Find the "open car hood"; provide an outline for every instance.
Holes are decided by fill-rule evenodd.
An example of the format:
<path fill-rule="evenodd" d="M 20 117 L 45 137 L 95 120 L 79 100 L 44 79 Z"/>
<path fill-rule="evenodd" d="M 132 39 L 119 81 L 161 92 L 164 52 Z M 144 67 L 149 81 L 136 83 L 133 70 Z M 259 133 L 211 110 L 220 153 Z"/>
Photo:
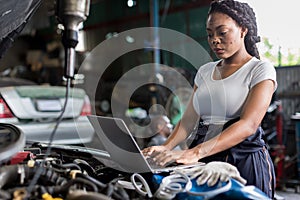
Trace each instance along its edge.
<path fill-rule="evenodd" d="M 0 0 L 0 53 L 0 57 L 1 59 L 8 48 L 9 48 L 14 40 L 21 32 L 25 26 L 32 15 L 40 5 L 41 4 L 41 0 Z"/>

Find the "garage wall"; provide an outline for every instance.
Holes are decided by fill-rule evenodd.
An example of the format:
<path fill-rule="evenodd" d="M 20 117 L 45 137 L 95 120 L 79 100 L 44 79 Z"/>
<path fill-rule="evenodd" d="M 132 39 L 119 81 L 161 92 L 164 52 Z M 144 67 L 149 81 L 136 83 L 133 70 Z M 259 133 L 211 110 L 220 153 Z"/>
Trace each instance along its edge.
<path fill-rule="evenodd" d="M 293 66 L 289 67 L 278 67 L 276 68 L 277 74 L 278 88 L 276 92 L 277 96 L 277 99 L 281 100 L 282 102 L 284 116 L 286 120 L 289 120 L 291 115 L 295 114 L 295 112 L 300 112 L 300 66 Z"/>
<path fill-rule="evenodd" d="M 85 51 L 89 51 L 106 39 L 109 34 L 118 33 L 127 30 L 140 27 L 148 27 L 153 25 L 153 14 L 151 8 L 152 5 L 151 0 L 141 1 L 137 1 L 136 6 L 129 8 L 126 0 L 91 0 L 90 13 L 87 20 L 84 23 L 84 47 Z M 199 42 L 203 47 L 209 51 L 208 45 L 206 41 L 205 24 L 208 7 L 211 0 L 165 0 L 159 2 L 160 27 L 167 28 L 184 33 Z M 13 67 L 17 65 L 26 65 L 23 54 L 26 54 L 27 47 L 33 43 L 28 40 L 28 44 L 23 44 L 24 40 L 16 40 L 5 56 L 0 62 L 0 67 L 2 70 L 6 68 Z M 52 7 L 51 12 L 43 11 L 45 17 L 46 13 L 50 15 L 45 26 L 34 31 L 43 41 L 37 44 L 45 45 L 57 40 L 61 41 L 61 35 L 57 30 L 57 21 Z M 141 51 L 131 56 L 128 56 L 118 63 L 119 67 L 115 70 L 120 70 L 120 68 L 129 69 L 141 63 L 147 63 L 153 59 L 152 52 L 141 52 Z M 185 68 L 192 68 L 188 62 L 178 56 L 165 52 L 161 52 L 161 59 L 164 65 Z M 77 67 L 81 64 L 83 56 L 79 55 L 78 58 Z M 53 2 L 50 0 L 44 2 Z M 44 46 L 39 48 L 44 49 Z M 117 75 L 119 72 L 115 72 Z"/>
<path fill-rule="evenodd" d="M 138 1 L 136 6 L 131 8 L 127 7 L 126 2 L 128 1 L 120 0 L 114 0 L 114 4 L 109 1 L 100 1 L 97 3 L 92 4 L 89 18 L 88 19 L 85 24 L 85 48 L 89 51 L 93 49 L 93 48 L 107 38 L 109 34 L 119 33 L 130 29 L 153 26 L 152 19 L 153 14 L 151 11 L 151 1 Z M 209 47 L 207 43 L 205 25 L 209 3 L 212 1 L 208 0 L 203 0 L 199 1 L 189 0 L 172 0 L 169 5 L 165 4 L 169 1 L 158 1 L 159 3 L 160 22 L 159 27 L 166 28 L 181 32 L 191 37 L 201 44 L 208 51 L 210 51 Z M 161 57 L 162 63 L 170 66 L 188 68 L 192 68 L 188 62 L 178 56 L 170 54 L 169 52 L 161 52 Z M 134 59 L 128 57 L 126 62 L 122 63 L 122 66 L 127 69 L 140 64 L 141 60 Z M 141 51 L 140 53 L 133 56 L 137 57 L 148 58 L 143 62 L 149 62 L 149 56 L 141 55 Z"/>

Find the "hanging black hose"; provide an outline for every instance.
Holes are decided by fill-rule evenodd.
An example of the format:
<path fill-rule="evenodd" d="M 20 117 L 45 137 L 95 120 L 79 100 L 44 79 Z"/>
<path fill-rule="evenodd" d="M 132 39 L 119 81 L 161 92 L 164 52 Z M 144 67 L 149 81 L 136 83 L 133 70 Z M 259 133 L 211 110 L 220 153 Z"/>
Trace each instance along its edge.
<path fill-rule="evenodd" d="M 57 129 L 63 118 L 68 101 L 69 93 L 71 82 L 71 81 L 68 77 L 66 84 L 66 88 L 65 101 L 64 105 L 62 109 L 62 111 L 58 117 L 54 128 L 50 136 L 49 141 L 49 145 L 46 152 L 44 156 L 44 159 L 45 161 L 50 154 L 51 152 L 51 146 Z M 33 187 L 37 182 L 42 171 L 42 167 L 36 171 L 36 172 L 30 184 L 27 188 L 28 195 L 29 194 L 30 194 L 33 188 Z"/>

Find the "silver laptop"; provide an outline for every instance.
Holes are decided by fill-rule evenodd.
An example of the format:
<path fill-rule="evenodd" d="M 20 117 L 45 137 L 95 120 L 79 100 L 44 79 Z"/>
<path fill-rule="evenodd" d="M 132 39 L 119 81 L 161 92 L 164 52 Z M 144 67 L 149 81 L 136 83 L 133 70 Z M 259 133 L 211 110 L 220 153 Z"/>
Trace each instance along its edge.
<path fill-rule="evenodd" d="M 151 173 L 169 172 L 178 169 L 187 168 L 192 167 L 198 165 L 202 165 L 205 163 L 198 163 L 190 165 L 180 165 L 176 166 L 164 167 L 158 166 L 153 163 L 149 162 L 144 156 L 135 140 L 124 121 L 122 119 L 118 118 L 90 115 L 88 118 L 95 130 L 95 132 L 101 141 L 106 150 L 109 154 L 111 159 L 118 164 L 117 169 L 120 170 L 131 173 L 138 173 L 153 172 Z"/>

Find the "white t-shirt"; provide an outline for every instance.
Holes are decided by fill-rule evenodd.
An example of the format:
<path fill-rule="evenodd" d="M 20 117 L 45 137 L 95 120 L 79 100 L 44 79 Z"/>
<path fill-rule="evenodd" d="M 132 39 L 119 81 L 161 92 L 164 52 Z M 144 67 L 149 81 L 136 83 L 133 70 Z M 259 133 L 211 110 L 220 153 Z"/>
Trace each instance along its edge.
<path fill-rule="evenodd" d="M 260 60 L 254 57 L 230 76 L 221 80 L 213 80 L 213 73 L 216 66 L 220 61 L 210 62 L 200 67 L 194 80 L 195 85 L 199 88 L 195 92 L 193 100 L 193 105 L 195 110 L 205 122 L 219 124 L 223 124 L 229 120 L 240 116 L 244 103 L 251 88 L 261 81 L 269 79 L 275 82 L 275 91 L 277 87 L 276 76 L 276 71 L 274 67 L 271 63 Z"/>

